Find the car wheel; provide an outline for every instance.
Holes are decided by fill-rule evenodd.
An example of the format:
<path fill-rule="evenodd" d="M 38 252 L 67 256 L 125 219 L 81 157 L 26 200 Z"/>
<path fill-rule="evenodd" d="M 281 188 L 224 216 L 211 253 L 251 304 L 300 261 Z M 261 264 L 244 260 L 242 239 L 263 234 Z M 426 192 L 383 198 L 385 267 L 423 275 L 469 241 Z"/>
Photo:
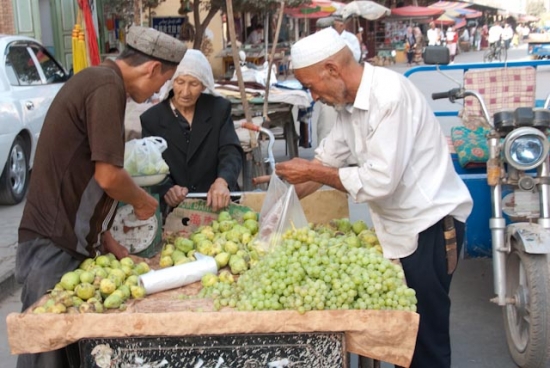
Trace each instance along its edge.
<path fill-rule="evenodd" d="M 17 137 L 14 142 L 9 152 L 8 158 L 3 171 L 0 177 L 0 204 L 9 205 L 20 203 L 25 196 L 29 181 L 29 157 L 28 157 L 26 144 L 21 137 Z"/>

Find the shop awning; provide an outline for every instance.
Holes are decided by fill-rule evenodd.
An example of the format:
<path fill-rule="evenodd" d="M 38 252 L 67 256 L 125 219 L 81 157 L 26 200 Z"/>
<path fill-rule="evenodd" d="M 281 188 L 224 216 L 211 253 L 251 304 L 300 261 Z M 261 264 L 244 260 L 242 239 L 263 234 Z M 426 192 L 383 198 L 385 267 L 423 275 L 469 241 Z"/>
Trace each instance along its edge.
<path fill-rule="evenodd" d="M 395 17 L 405 17 L 403 18 L 412 17 L 423 17 L 438 16 L 444 13 L 446 11 L 443 9 L 437 9 L 428 7 L 414 6 L 404 6 L 406 7 L 395 8 L 391 10 L 391 15 Z"/>

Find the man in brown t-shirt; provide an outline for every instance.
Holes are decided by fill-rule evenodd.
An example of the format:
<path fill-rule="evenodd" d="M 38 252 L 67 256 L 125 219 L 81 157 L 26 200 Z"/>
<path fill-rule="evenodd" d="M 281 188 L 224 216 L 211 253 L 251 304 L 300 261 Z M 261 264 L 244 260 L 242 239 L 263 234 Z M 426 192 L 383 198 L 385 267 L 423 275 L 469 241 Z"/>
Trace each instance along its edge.
<path fill-rule="evenodd" d="M 186 51 L 185 45 L 174 38 L 152 29 L 134 26 L 127 33 L 127 47 L 115 61 L 108 60 L 96 67 L 86 68 L 71 78 L 59 91 L 48 110 L 36 151 L 35 162 L 23 215 L 19 229 L 19 242 L 16 259 L 16 280 L 23 284 L 21 299 L 24 311 L 39 299 L 58 282 L 63 274 L 76 268 L 83 259 L 93 257 L 102 252 L 111 252 L 120 258 L 128 254 L 127 250 L 115 241 L 108 231 L 112 222 L 118 201 L 132 204 L 137 219 L 146 219 L 154 215 L 159 202 L 135 184 L 124 168 L 124 113 L 128 96 L 138 103 L 143 102 L 170 80 Z M 20 355 L 17 364 L 18 368 L 50 367 L 70 367 L 65 348 L 47 353 Z"/>

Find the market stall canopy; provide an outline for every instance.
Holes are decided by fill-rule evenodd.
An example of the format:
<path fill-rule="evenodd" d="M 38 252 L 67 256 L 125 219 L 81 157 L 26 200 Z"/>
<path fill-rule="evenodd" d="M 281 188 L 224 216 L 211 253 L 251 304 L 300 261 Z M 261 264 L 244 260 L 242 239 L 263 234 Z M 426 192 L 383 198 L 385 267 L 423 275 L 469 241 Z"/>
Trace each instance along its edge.
<path fill-rule="evenodd" d="M 414 6 L 407 6 L 403 7 L 391 9 L 391 15 L 394 17 L 410 18 L 415 17 L 425 17 L 438 16 L 444 13 L 446 11 L 443 9 L 437 9 L 428 7 Z"/>
<path fill-rule="evenodd" d="M 539 18 L 535 16 L 529 15 L 524 15 L 526 16 L 521 16 L 519 19 L 520 22 L 538 22 L 539 20 Z"/>
<path fill-rule="evenodd" d="M 481 11 L 479 11 L 471 9 L 454 9 L 454 11 L 464 16 L 465 16 L 466 19 L 473 19 L 481 17 L 483 15 Z"/>
<path fill-rule="evenodd" d="M 295 18 L 320 18 L 329 16 L 336 11 L 344 7 L 343 3 L 337 1 L 323 0 L 314 0 L 310 3 L 306 4 L 296 7 L 289 8 L 285 8 L 284 13 L 288 16 Z"/>
<path fill-rule="evenodd" d="M 455 24 L 456 22 L 456 18 L 454 18 L 444 13 L 434 20 L 434 22 L 436 25 L 437 26 L 450 26 Z"/>
<path fill-rule="evenodd" d="M 455 29 L 463 28 L 466 24 L 466 20 L 464 18 L 454 17 L 448 14 L 452 12 L 447 11 L 434 20 L 434 23 L 438 26 L 442 27 L 443 26 L 449 26 L 453 25 Z"/>
<path fill-rule="evenodd" d="M 463 9 L 469 7 L 471 4 L 461 2 L 449 1 L 439 1 L 437 2 L 427 6 L 427 7 L 438 9 L 442 9 L 446 10 L 451 9 L 457 10 L 455 9 Z"/>
<path fill-rule="evenodd" d="M 354 15 L 362 17 L 368 20 L 376 20 L 391 14 L 391 10 L 373 1 L 365 0 L 357 0 L 349 3 L 344 6 L 338 13 L 342 15 L 345 18 Z"/>
<path fill-rule="evenodd" d="M 464 16 L 468 19 L 472 19 L 477 18 L 482 16 L 482 12 L 472 9 L 467 8 L 471 6 L 471 4 L 461 2 L 447 1 L 439 1 L 428 6 L 428 7 L 436 9 L 443 9 L 447 12 L 451 11 L 456 15 L 448 14 L 453 17 L 457 17 Z"/>

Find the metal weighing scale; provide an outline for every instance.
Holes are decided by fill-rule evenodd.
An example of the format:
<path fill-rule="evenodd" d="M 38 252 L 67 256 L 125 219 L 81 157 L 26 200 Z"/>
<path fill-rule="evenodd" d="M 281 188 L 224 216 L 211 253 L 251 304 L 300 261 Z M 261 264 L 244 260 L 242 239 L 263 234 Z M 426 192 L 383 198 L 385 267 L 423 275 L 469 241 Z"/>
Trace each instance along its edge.
<path fill-rule="evenodd" d="M 120 202 L 110 231 L 114 239 L 126 248 L 132 254 L 141 257 L 150 258 L 157 254 L 160 249 L 162 238 L 162 218 L 159 205 L 154 216 L 146 220 L 139 220 L 135 217 L 133 206 Z M 159 175 L 139 176 L 132 177 L 135 183 L 141 187 L 159 201 L 159 195 L 151 192 L 151 187 L 160 183 L 166 178 L 166 174 L 157 174 Z"/>

